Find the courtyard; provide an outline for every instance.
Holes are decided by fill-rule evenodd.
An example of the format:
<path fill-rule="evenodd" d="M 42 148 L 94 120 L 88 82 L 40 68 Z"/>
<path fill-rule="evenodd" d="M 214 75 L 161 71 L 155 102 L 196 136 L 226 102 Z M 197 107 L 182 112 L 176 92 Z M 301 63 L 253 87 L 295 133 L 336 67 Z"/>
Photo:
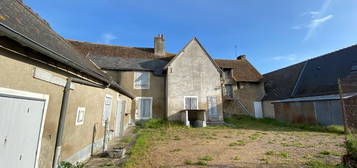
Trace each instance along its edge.
<path fill-rule="evenodd" d="M 129 137 L 124 138 L 118 145 L 123 145 L 123 143 L 133 143 L 131 149 L 127 152 L 128 158 L 123 164 L 118 164 L 118 162 L 104 157 L 101 162 L 97 158 L 96 163 L 100 163 L 100 167 L 201 167 L 333 167 L 338 166 L 341 162 L 341 156 L 345 154 L 344 139 L 341 128 L 336 126 L 332 127 L 297 125 L 284 123 L 269 119 L 258 120 L 247 117 L 240 116 L 227 119 L 226 121 L 227 125 L 202 128 L 188 128 L 176 123 L 170 123 L 160 120 L 151 120 L 138 127 L 133 131 L 137 138 Z"/>

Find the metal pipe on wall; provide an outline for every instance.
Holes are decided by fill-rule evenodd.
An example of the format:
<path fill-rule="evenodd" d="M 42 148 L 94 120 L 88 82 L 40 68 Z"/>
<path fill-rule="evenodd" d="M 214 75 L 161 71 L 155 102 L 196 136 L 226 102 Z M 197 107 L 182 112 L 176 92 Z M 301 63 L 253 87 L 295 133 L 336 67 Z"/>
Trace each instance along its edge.
<path fill-rule="evenodd" d="M 69 101 L 70 92 L 71 88 L 70 87 L 72 82 L 74 82 L 85 85 L 101 88 L 106 88 L 103 84 L 99 84 L 77 78 L 69 77 L 68 79 L 67 77 L 67 82 L 65 86 L 64 91 L 61 108 L 59 119 L 58 127 L 57 130 L 56 143 L 53 160 L 52 168 L 57 168 L 57 166 L 59 162 L 61 154 L 61 150 L 63 137 L 64 133 L 64 128 Z"/>
<path fill-rule="evenodd" d="M 65 86 L 64 91 L 61 108 L 59 119 L 57 134 L 56 139 L 56 143 L 52 167 L 55 168 L 56 168 L 60 159 L 61 149 L 63 134 L 64 130 L 65 118 L 68 106 L 69 101 L 70 87 L 72 82 L 72 78 L 68 78 Z"/>

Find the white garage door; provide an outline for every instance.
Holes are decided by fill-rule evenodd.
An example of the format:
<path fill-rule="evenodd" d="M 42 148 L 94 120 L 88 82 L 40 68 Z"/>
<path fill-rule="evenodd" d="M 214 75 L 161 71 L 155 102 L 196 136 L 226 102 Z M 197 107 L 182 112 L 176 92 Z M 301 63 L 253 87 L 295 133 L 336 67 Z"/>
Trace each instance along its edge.
<path fill-rule="evenodd" d="M 33 99 L 28 98 L 24 98 L 13 96 L 4 95 L 0 94 L 0 159 L 1 167 L 24 168 L 32 168 L 36 167 L 36 160 L 41 131 L 42 119 L 45 106 L 45 100 Z"/>

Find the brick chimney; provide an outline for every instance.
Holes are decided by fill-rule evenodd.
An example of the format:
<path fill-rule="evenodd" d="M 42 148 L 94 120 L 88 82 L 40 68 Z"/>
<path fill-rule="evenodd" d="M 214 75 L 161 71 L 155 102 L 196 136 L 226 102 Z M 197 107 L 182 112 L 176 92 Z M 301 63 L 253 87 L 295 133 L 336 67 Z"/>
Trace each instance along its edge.
<path fill-rule="evenodd" d="M 165 46 L 164 44 L 165 42 L 163 34 L 159 34 L 159 35 L 155 37 L 154 42 L 154 54 L 158 56 L 165 56 L 166 52 L 165 54 Z"/>
<path fill-rule="evenodd" d="M 237 60 L 246 60 L 246 55 L 241 55 L 237 57 Z"/>

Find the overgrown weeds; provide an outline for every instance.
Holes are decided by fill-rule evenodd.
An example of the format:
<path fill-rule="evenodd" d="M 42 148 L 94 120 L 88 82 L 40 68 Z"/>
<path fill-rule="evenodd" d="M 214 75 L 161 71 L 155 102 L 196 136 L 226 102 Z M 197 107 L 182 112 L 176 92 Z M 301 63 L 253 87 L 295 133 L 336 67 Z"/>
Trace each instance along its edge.
<path fill-rule="evenodd" d="M 225 122 L 229 124 L 231 126 L 237 128 L 253 129 L 268 130 L 298 131 L 302 131 L 307 130 L 305 131 L 322 132 L 328 132 L 341 134 L 344 132 L 343 127 L 339 126 L 328 126 L 328 127 L 320 125 L 298 124 L 291 123 L 279 121 L 274 119 L 265 118 L 261 119 L 257 119 L 250 116 L 242 115 L 236 115 L 229 118 L 225 118 Z"/>
<path fill-rule="evenodd" d="M 58 168 L 84 168 L 84 164 L 79 162 L 75 163 L 77 164 L 72 164 L 72 163 L 65 161 L 63 161 L 58 164 Z"/>
<path fill-rule="evenodd" d="M 130 156 L 128 160 L 123 163 L 123 167 L 129 168 L 134 167 L 135 167 L 138 162 L 143 159 L 145 159 L 145 157 L 149 149 L 150 145 L 151 142 L 158 136 L 160 136 L 160 134 L 156 135 L 156 133 L 158 133 L 165 134 L 161 132 L 168 128 L 183 128 L 185 127 L 181 124 L 177 122 L 166 121 L 161 119 L 152 119 L 144 122 L 138 122 L 137 125 L 138 126 L 137 133 L 138 135 L 135 142 L 134 146 L 130 150 L 128 153 Z M 174 151 L 177 152 L 178 150 Z M 156 131 L 159 130 L 161 131 Z M 155 134 L 156 136 L 153 135 Z"/>

